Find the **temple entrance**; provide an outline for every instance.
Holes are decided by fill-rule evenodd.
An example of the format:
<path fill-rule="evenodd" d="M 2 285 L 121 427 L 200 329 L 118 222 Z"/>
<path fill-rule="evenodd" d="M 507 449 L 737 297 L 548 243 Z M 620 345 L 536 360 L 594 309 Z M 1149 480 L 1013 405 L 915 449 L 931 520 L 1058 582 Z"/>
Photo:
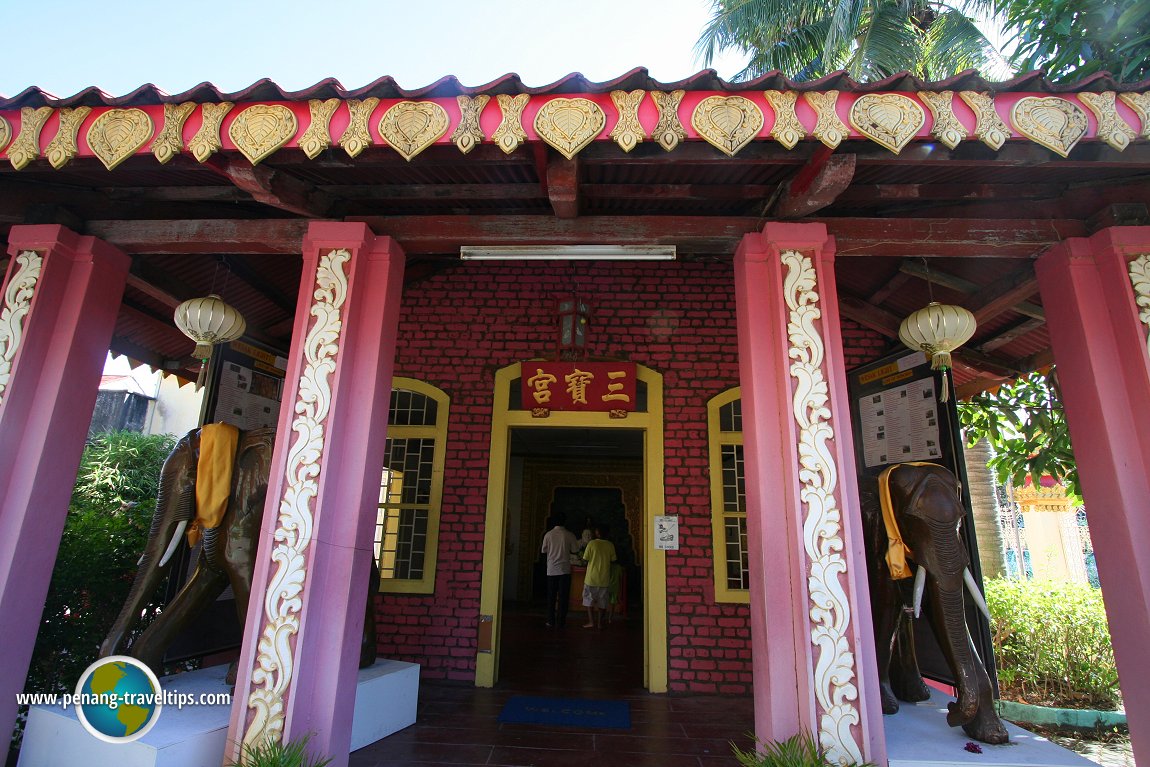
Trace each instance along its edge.
<path fill-rule="evenodd" d="M 544 419 L 518 407 L 519 362 L 497 371 L 484 546 L 476 684 L 489 687 L 502 680 L 518 688 L 542 691 L 560 668 L 567 679 L 581 680 L 579 689 L 605 692 L 643 689 L 665 693 L 667 685 L 666 552 L 654 548 L 652 529 L 655 517 L 663 513 L 662 382 L 660 375 L 639 365 L 636 375 L 639 383 L 638 407 L 621 418 L 602 412 L 552 412 Z M 563 630 L 545 628 L 546 576 L 539 549 L 550 514 L 564 512 L 567 527 L 579 538 L 587 524 L 606 524 L 620 564 L 611 624 L 601 630 L 583 628 L 587 616 L 581 602 L 583 572 L 575 568 L 567 624 Z"/>
<path fill-rule="evenodd" d="M 643 431 L 635 429 L 542 428 L 511 429 L 507 508 L 507 530 L 504 565 L 502 637 L 505 647 L 499 671 L 500 682 L 520 691 L 593 694 L 632 692 L 643 689 L 642 590 Z M 581 599 L 585 568 L 573 560 L 569 613 L 562 628 L 545 629 L 546 568 L 539 546 L 554 514 L 562 516 L 568 529 L 582 542 L 589 540 L 592 528 L 601 527 L 615 546 L 617 561 L 613 570 L 611 606 L 603 629 L 584 629 L 588 617 Z M 554 670 L 565 669 L 558 677 Z"/>

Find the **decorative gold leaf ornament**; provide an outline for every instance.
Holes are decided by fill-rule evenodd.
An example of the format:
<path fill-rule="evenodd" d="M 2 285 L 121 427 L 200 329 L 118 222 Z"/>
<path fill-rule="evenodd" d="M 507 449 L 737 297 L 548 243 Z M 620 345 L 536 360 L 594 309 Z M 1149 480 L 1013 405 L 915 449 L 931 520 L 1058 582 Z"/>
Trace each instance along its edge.
<path fill-rule="evenodd" d="M 918 95 L 931 111 L 933 118 L 931 133 L 940 143 L 951 149 L 956 148 L 961 141 L 968 136 L 968 132 L 955 115 L 953 111 L 953 91 L 943 91 L 939 92 L 919 91 Z"/>
<path fill-rule="evenodd" d="M 659 116 L 657 124 L 652 135 L 656 141 L 661 146 L 668 152 L 672 150 L 682 141 L 686 140 L 687 136 L 678 115 L 678 110 L 686 90 L 676 90 L 671 92 L 652 91 L 651 95 L 656 105 Z"/>
<path fill-rule="evenodd" d="M 644 140 L 645 136 L 643 128 L 638 117 L 638 110 L 646 92 L 642 90 L 636 90 L 629 93 L 619 90 L 610 92 L 611 99 L 614 103 L 619 115 L 619 120 L 609 135 L 625 152 L 629 152 Z"/>
<path fill-rule="evenodd" d="M 153 135 L 154 125 L 149 115 L 141 109 L 113 109 L 105 112 L 98 116 L 88 130 L 86 138 L 89 146 L 93 152 L 104 164 L 107 169 L 111 170 L 144 146 Z"/>
<path fill-rule="evenodd" d="M 596 138 L 605 127 L 606 117 L 602 109 L 594 102 L 583 98 L 557 98 L 546 102 L 536 115 L 534 125 L 536 133 L 547 143 L 557 150 L 569 160 Z"/>
<path fill-rule="evenodd" d="M 243 109 L 229 127 L 229 135 L 236 146 L 254 166 L 291 140 L 297 132 L 298 122 L 294 112 L 286 106 L 258 104 Z"/>
<path fill-rule="evenodd" d="M 380 102 L 380 98 L 373 97 L 363 100 L 351 100 L 347 101 L 350 117 L 349 124 L 338 142 L 351 158 L 357 157 L 362 151 L 373 143 L 368 124 L 371 115 Z"/>
<path fill-rule="evenodd" d="M 1141 124 L 1141 137 L 1146 138 L 1150 138 L 1150 93 L 1121 93 L 1118 97 L 1137 114 Z"/>
<path fill-rule="evenodd" d="M 496 98 L 502 114 L 502 121 L 491 137 L 506 154 L 510 154 L 528 138 L 522 126 L 522 114 L 529 101 L 529 94 L 521 94 L 514 96 L 498 94 Z"/>
<path fill-rule="evenodd" d="M 451 140 L 463 154 L 467 154 L 485 139 L 480 123 L 480 117 L 484 108 L 491 98 L 487 95 L 481 94 L 474 97 L 460 95 L 456 97 L 461 115 L 460 123 L 452 135 Z"/>
<path fill-rule="evenodd" d="M 1000 116 L 995 108 L 993 94 L 962 90 L 959 94 L 962 99 L 974 112 L 976 119 L 976 125 L 973 136 L 995 151 L 999 150 L 1010 136 L 1010 129 Z"/>
<path fill-rule="evenodd" d="M 20 131 L 8 150 L 8 158 L 10 163 L 15 170 L 21 170 L 34 160 L 40 156 L 39 140 L 41 131 L 54 110 L 49 107 L 21 107 L 21 124 Z"/>
<path fill-rule="evenodd" d="M 213 154 L 222 148 L 220 133 L 223 119 L 231 110 L 235 106 L 233 102 L 223 102 L 218 104 L 206 103 L 201 105 L 202 124 L 189 143 L 189 147 L 197 161 L 203 163 Z"/>
<path fill-rule="evenodd" d="M 747 98 L 740 96 L 711 96 L 702 100 L 692 113 L 691 124 L 699 135 L 722 152 L 732 157 L 755 138 L 764 125 L 764 117 L 760 108 Z"/>
<path fill-rule="evenodd" d="M 183 127 L 196 106 L 195 102 L 185 102 L 180 104 L 164 104 L 164 121 L 163 126 L 152 145 L 152 153 L 161 164 L 165 164 L 180 153 L 183 149 Z"/>
<path fill-rule="evenodd" d="M 817 120 L 813 135 L 828 147 L 834 149 L 846 138 L 849 132 L 846 125 L 837 114 L 836 106 L 839 94 L 837 90 L 823 92 L 804 92 L 803 97 L 816 112 Z"/>
<path fill-rule="evenodd" d="M 793 149 L 799 141 L 806 137 L 806 132 L 796 114 L 797 93 L 793 91 L 766 90 L 765 96 L 775 115 L 775 120 L 770 133 L 771 137 L 788 149 Z"/>
<path fill-rule="evenodd" d="M 386 111 L 379 125 L 379 133 L 404 159 L 409 161 L 445 134 L 449 126 L 449 118 L 445 109 L 436 103 L 428 101 L 415 102 L 405 101 L 396 104 Z"/>
<path fill-rule="evenodd" d="M 850 122 L 857 131 L 897 154 L 912 140 L 925 123 L 925 112 L 918 103 L 906 96 L 895 93 L 886 94 L 864 94 L 853 103 L 849 115 Z"/>
<path fill-rule="evenodd" d="M 11 139 L 12 132 L 9 123 L 0 115 L 0 151 L 4 151 L 3 150 Z"/>
<path fill-rule="evenodd" d="M 58 111 L 59 119 L 59 124 L 56 136 L 48 145 L 45 150 L 45 154 L 53 168 L 58 169 L 62 168 L 78 154 L 78 132 L 83 121 L 91 111 L 91 107 L 84 106 L 75 108 L 63 108 Z"/>
<path fill-rule="evenodd" d="M 1116 94 L 1112 91 L 1100 93 L 1083 92 L 1078 94 L 1079 99 L 1094 113 L 1098 125 L 1096 135 L 1100 139 L 1116 150 L 1123 151 L 1131 142 L 1137 138 L 1137 133 L 1119 115 L 1116 108 Z"/>
<path fill-rule="evenodd" d="M 1128 267 L 1137 306 L 1139 310 L 1139 319 L 1150 331 L 1150 254 L 1142 254 L 1130 261 Z M 1148 338 L 1148 351 L 1150 351 L 1150 338 Z"/>
<path fill-rule="evenodd" d="M 1085 111 L 1067 99 L 1056 97 L 1024 97 L 1015 103 L 1011 111 L 1011 123 L 1019 133 L 1065 157 L 1088 130 L 1088 120 Z"/>
<path fill-rule="evenodd" d="M 330 125 L 331 119 L 341 102 L 338 98 L 323 100 L 314 99 L 308 101 L 310 117 L 309 126 L 300 137 L 299 146 L 309 159 L 314 159 L 322 152 L 331 146 Z"/>

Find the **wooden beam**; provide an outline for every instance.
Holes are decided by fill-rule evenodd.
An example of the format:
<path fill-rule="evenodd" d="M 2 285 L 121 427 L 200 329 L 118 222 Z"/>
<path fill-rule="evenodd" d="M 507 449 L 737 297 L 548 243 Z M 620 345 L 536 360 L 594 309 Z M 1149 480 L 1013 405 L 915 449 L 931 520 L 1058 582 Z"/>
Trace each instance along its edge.
<path fill-rule="evenodd" d="M 830 154 L 826 152 L 816 152 L 809 165 L 797 174 L 787 186 L 786 190 L 769 211 L 771 215 L 781 218 L 797 218 L 809 215 L 834 203 L 841 193 L 850 185 L 855 173 L 856 158 L 854 154 Z"/>
<path fill-rule="evenodd" d="M 870 295 L 867 299 L 867 303 L 878 306 L 885 302 L 887 298 L 902 289 L 913 278 L 904 272 L 899 271 L 883 286 Z"/>
<path fill-rule="evenodd" d="M 1031 318 L 1027 318 L 989 339 L 979 344 L 976 348 L 983 352 L 991 352 L 1024 336 L 1045 325 L 1045 321 Z"/>
<path fill-rule="evenodd" d="M 895 315 L 854 296 L 839 294 L 839 309 L 840 315 L 891 338 L 898 338 L 901 319 Z"/>
<path fill-rule="evenodd" d="M 929 268 L 911 261 L 904 261 L 900 266 L 900 271 L 933 283 L 968 295 L 986 292 L 982 286 L 960 277 L 933 268 Z M 1035 319 L 1045 320 L 1045 313 L 1042 307 L 1029 302 L 1019 301 L 1009 308 L 1016 312 Z"/>
<path fill-rule="evenodd" d="M 939 184 L 924 183 L 920 184 L 853 184 L 840 195 L 839 201 L 846 202 L 949 201 L 1041 199 L 1059 198 L 1065 191 L 1065 186 L 1053 184 Z"/>
<path fill-rule="evenodd" d="M 607 237 L 617 244 L 676 244 L 684 254 L 732 255 L 744 234 L 761 231 L 762 219 L 748 216 L 583 216 L 571 220 L 539 215 L 437 216 L 376 216 L 350 217 L 346 220 L 367 222 L 377 234 L 394 236 L 408 255 L 456 254 L 461 244 L 574 244 L 602 241 Z M 1012 219 L 970 221 L 929 218 L 881 219 L 843 217 L 807 220 L 825 223 L 837 241 L 836 257 L 896 256 L 1029 258 L 1046 247 L 1068 237 L 1084 235 L 1081 221 Z M 299 254 L 308 221 L 294 219 L 89 221 L 85 229 L 130 253 L 171 254 L 204 253 Z"/>
<path fill-rule="evenodd" d="M 138 275 L 130 272 L 127 278 L 127 285 L 132 288 L 158 301 L 170 309 L 175 310 L 182 302 L 182 300 L 165 290 L 147 281 Z"/>
<path fill-rule="evenodd" d="M 230 253 L 265 254 L 300 254 L 308 221 L 296 219 L 223 219 L 219 220 L 182 220 L 140 221 L 121 220 L 89 221 L 86 226 L 86 232 L 116 245 L 129 254 L 207 254 Z"/>
<path fill-rule="evenodd" d="M 232 182 L 235 186 L 251 195 L 257 201 L 278 209 L 311 218 L 328 218 L 332 207 L 332 201 L 325 195 L 316 191 L 312 185 L 282 171 L 262 166 L 254 166 L 243 157 L 216 155 L 204 162 L 204 167 L 214 171 Z"/>
<path fill-rule="evenodd" d="M 555 214 L 559 219 L 575 219 L 579 214 L 579 185 L 578 181 L 579 169 L 578 158 L 569 160 L 557 154 L 552 154 L 547 158 L 545 176 L 545 190 Z"/>
<path fill-rule="evenodd" d="M 974 294 L 965 305 L 974 314 L 976 321 L 980 324 L 1009 310 L 1015 310 L 1018 305 L 1025 303 L 1024 299 L 1028 298 L 1038 292 L 1038 282 L 1033 267 L 1029 265 L 1023 268 L 996 280 L 988 287 Z"/>

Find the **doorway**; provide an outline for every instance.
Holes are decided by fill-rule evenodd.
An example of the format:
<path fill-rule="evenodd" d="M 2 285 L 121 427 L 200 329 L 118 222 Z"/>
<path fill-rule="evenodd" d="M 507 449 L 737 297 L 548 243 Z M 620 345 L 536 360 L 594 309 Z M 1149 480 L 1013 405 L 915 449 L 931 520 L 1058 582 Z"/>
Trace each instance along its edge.
<path fill-rule="evenodd" d="M 553 675 L 555 664 L 580 659 L 593 646 L 597 657 L 611 659 L 604 664 L 630 681 L 625 684 L 654 692 L 667 691 L 667 637 L 665 552 L 655 549 L 652 533 L 654 517 L 663 513 L 662 377 L 657 372 L 637 366 L 641 405 L 621 419 L 599 412 L 553 412 L 546 418 L 537 418 L 518 406 L 519 362 L 496 372 L 481 594 L 476 686 L 493 686 L 504 675 L 521 687 L 532 671 L 521 663 L 526 653 L 542 654 L 539 648 L 553 648 L 548 660 Z M 539 569 L 539 546 L 550 512 L 568 511 L 567 526 L 579 537 L 587 518 L 610 525 L 619 560 L 626 561 L 626 582 L 615 618 L 621 622 L 603 630 L 606 635 L 616 628 L 619 641 L 609 648 L 591 640 L 573 639 L 566 652 L 561 645 L 542 644 L 544 578 Z M 578 636 L 596 632 L 581 628 L 586 614 L 573 589 L 572 610 L 565 633 Z M 515 668 L 501 662 L 502 657 L 516 658 Z"/>
<path fill-rule="evenodd" d="M 507 530 L 504 564 L 502 640 L 507 650 L 501 654 L 499 679 L 517 691 L 603 695 L 632 693 L 643 690 L 642 579 L 643 431 L 623 428 L 513 427 L 510 434 L 507 497 Z M 614 546 L 617 557 L 611 608 L 602 629 L 585 630 L 586 613 L 582 603 L 584 569 L 573 561 L 569 613 L 563 629 L 545 629 L 546 565 L 539 551 L 540 542 L 556 514 L 583 543 L 597 527 Z"/>

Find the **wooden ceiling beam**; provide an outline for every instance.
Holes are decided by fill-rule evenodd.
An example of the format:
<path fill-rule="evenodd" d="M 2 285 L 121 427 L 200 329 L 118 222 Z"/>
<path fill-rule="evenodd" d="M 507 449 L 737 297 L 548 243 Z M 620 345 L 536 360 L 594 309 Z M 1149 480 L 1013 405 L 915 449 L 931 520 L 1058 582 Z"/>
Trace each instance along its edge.
<path fill-rule="evenodd" d="M 579 165 L 578 158 L 569 160 L 553 152 L 547 157 L 545 170 L 543 174 L 545 195 L 549 198 L 554 214 L 560 219 L 573 219 L 579 216 Z"/>
<path fill-rule="evenodd" d="M 970 201 L 1004 199 L 1008 200 L 1031 199 L 1050 199 L 1060 197 L 1066 190 L 1066 186 L 1054 184 L 915 184 L 853 184 L 838 197 L 840 202 L 944 201 Z"/>
<path fill-rule="evenodd" d="M 850 319 L 891 338 L 898 338 L 902 318 L 866 302 L 859 298 L 847 295 L 839 295 L 839 309 L 841 316 Z M 970 368 L 983 372 L 1001 376 L 1018 376 L 1025 372 L 1019 364 L 1009 359 L 988 354 L 966 347 L 960 347 L 952 353 Z"/>
<path fill-rule="evenodd" d="M 787 185 L 784 193 L 769 210 L 770 215 L 781 218 L 801 218 L 831 205 L 850 185 L 855 173 L 856 157 L 853 153 L 845 154 L 830 154 L 826 147 L 822 147 L 823 151 L 816 152 L 809 165 L 803 168 Z"/>
<path fill-rule="evenodd" d="M 991 338 L 977 345 L 978 350 L 984 352 L 990 352 L 1002 347 L 1044 326 L 1046 321 L 1031 318 L 1027 318 L 1015 324 Z"/>
<path fill-rule="evenodd" d="M 973 282 L 942 271 L 924 266 L 908 260 L 903 262 L 900 266 L 900 270 L 913 276 L 967 295 L 977 295 L 981 293 L 991 296 L 992 301 L 998 300 L 993 294 L 994 289 L 985 289 Z M 1045 312 L 1042 307 L 1026 301 L 1018 301 L 1006 308 L 1034 319 L 1045 320 Z M 1032 295 L 1034 291 L 1032 290 L 1026 295 Z"/>
<path fill-rule="evenodd" d="M 977 322 L 982 323 L 1007 311 L 1015 310 L 1018 305 L 1026 303 L 1030 306 L 1035 306 L 1024 301 L 1038 291 L 1037 277 L 1032 266 L 1028 265 L 1023 268 L 996 280 L 990 285 L 974 294 L 966 306 L 974 315 Z"/>
<path fill-rule="evenodd" d="M 884 302 L 892 295 L 903 289 L 913 278 L 904 272 L 899 271 L 884 285 L 874 292 L 867 298 L 867 302 L 876 306 L 880 305 Z"/>
<path fill-rule="evenodd" d="M 315 190 L 314 186 L 290 174 L 263 166 L 254 166 L 244 158 L 216 155 L 205 161 L 204 166 L 232 182 L 236 187 L 249 194 L 257 201 L 275 208 L 310 218 L 329 218 L 334 203 L 327 195 Z"/>
<path fill-rule="evenodd" d="M 677 244 L 684 253 L 732 255 L 744 234 L 762 231 L 762 218 L 745 216 L 582 216 L 573 220 L 538 215 L 440 216 L 350 217 L 346 220 L 367 222 L 377 234 L 393 236 L 409 255 L 452 254 L 463 244 L 574 244 L 601 241 L 606 237 L 619 244 Z M 838 258 L 878 256 L 1030 258 L 1035 252 L 1065 238 L 1084 235 L 1082 222 L 1062 220 L 983 219 L 978 221 L 924 218 L 892 219 L 845 218 L 806 219 L 826 224 L 837 243 Z M 299 254 L 308 221 L 297 219 L 188 220 L 88 221 L 86 232 L 105 239 L 131 254 L 235 253 L 240 254 Z"/>

